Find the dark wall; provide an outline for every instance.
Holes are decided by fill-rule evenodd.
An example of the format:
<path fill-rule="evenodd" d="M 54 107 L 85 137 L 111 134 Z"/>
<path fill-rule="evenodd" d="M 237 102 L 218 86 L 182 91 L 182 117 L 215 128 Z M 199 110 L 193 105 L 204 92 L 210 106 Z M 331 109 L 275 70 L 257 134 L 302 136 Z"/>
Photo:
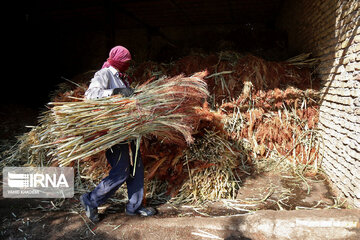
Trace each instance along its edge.
<path fill-rule="evenodd" d="M 105 13 L 115 14 L 111 11 L 96 15 L 96 8 L 91 9 L 91 14 L 86 13 L 90 10 L 82 9 L 77 12 L 71 9 L 71 15 L 65 8 L 60 11 L 54 10 L 50 13 L 44 4 L 28 1 L 22 7 L 16 14 L 16 27 L 11 27 L 11 63 L 13 70 L 16 74 L 12 77 L 17 84 L 9 83 L 9 87 L 14 85 L 17 95 L 16 99 L 4 99 L 3 103 L 14 102 L 36 107 L 43 106 L 49 101 L 49 93 L 57 88 L 56 85 L 64 81 L 61 77 L 72 79 L 75 75 L 88 71 L 99 69 L 106 58 L 111 47 L 117 45 L 126 46 L 132 54 L 135 64 L 148 60 L 168 62 L 189 54 L 194 50 L 206 53 L 233 50 L 253 53 L 272 60 L 282 59 L 286 57 L 286 34 L 276 29 L 275 24 L 276 14 L 268 21 L 246 22 L 209 25 L 199 21 L 192 25 L 164 26 L 157 28 L 150 28 L 137 20 L 137 24 L 130 26 L 126 24 L 134 20 L 131 16 L 118 14 L 117 18 L 108 17 Z"/>

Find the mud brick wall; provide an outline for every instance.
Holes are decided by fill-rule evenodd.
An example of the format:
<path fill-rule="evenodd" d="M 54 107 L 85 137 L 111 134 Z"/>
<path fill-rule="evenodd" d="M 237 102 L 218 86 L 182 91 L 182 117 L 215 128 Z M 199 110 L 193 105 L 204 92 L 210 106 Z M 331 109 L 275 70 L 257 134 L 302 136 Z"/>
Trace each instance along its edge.
<path fill-rule="evenodd" d="M 324 139 L 324 145 L 322 150 L 323 158 L 322 166 L 337 190 L 345 196 L 350 204 L 360 208 L 360 26 L 360 1 L 356 0 L 300 0 L 296 1 L 285 1 L 278 23 L 279 27 L 285 29 L 288 33 L 289 48 L 293 54 L 304 52 L 312 52 L 314 56 L 319 58 L 321 62 L 316 71 L 321 80 L 322 86 L 322 100 L 320 104 L 320 117 L 318 126 Z"/>

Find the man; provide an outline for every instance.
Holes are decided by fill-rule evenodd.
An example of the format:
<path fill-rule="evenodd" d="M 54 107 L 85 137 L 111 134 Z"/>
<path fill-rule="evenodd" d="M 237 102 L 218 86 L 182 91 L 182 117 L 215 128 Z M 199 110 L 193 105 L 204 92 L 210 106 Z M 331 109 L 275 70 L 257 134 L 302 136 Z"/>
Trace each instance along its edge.
<path fill-rule="evenodd" d="M 98 222 L 99 218 L 98 214 L 97 207 L 102 204 L 119 189 L 122 184 L 126 182 L 129 200 L 125 211 L 127 215 L 133 215 L 152 216 L 157 212 L 151 207 L 146 208 L 142 206 L 144 182 L 144 167 L 139 153 L 137 161 L 130 161 L 129 145 L 126 141 L 115 145 L 106 151 L 106 158 L 112 168 L 107 177 L 103 179 L 93 191 L 83 194 L 80 198 L 81 203 L 85 208 L 87 217 L 94 222 Z M 109 57 L 101 69 L 95 73 L 94 78 L 92 79 L 88 89 L 85 93 L 85 99 L 96 99 L 111 96 L 119 93 L 125 97 L 130 97 L 134 91 L 130 86 L 130 80 L 124 72 L 128 69 L 131 58 L 130 52 L 125 48 L 121 46 L 117 46 L 110 50 Z M 135 153 L 136 147 L 133 140 L 130 144 L 132 153 Z M 133 167 L 136 167 L 135 176 L 131 175 Z M 136 163 L 136 166 L 132 166 L 131 162 Z M 136 154 L 132 154 L 134 158 Z"/>

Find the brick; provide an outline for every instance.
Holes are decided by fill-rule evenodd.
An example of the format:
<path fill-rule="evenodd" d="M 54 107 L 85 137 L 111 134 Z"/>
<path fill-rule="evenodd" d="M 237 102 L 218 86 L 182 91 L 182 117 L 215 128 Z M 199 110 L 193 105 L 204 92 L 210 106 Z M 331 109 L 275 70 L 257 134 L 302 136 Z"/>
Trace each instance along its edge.
<path fill-rule="evenodd" d="M 328 93 L 331 94 L 340 95 L 346 97 L 350 97 L 355 98 L 359 96 L 360 96 L 360 89 L 353 88 L 348 86 L 337 86 L 341 84 L 338 83 L 337 85 L 333 84 L 331 86 L 325 85 L 324 86 L 328 87 Z M 348 109 L 350 108 L 346 109 L 345 110 L 345 111 L 350 112 L 352 112 L 352 109 Z M 342 82 L 341 81 L 342 85 L 346 85 L 348 83 L 346 82 Z"/>
<path fill-rule="evenodd" d="M 331 107 L 329 107 L 328 103 L 324 102 L 319 111 L 320 111 L 320 121 L 323 116 L 328 119 L 335 123 L 339 123 L 341 126 L 354 131 L 360 133 L 360 127 L 359 118 L 353 114 L 352 113 L 348 114 L 347 112 L 343 110 L 346 106 L 338 104 L 334 106 L 341 106 L 344 108 L 342 109 L 335 109 Z M 348 127 L 348 125 L 352 126 L 353 127 Z"/>
<path fill-rule="evenodd" d="M 350 57 L 348 56 L 344 58 L 342 62 L 343 64 L 347 64 L 350 63 Z"/>
<path fill-rule="evenodd" d="M 355 53 L 360 51 L 360 44 L 356 44 L 352 46 L 352 52 Z"/>
<path fill-rule="evenodd" d="M 344 105 L 350 105 L 352 102 L 352 98 L 350 97 L 341 97 L 336 95 L 328 94 L 323 98 L 326 100 Z"/>
<path fill-rule="evenodd" d="M 359 208 L 360 208 L 360 200 L 358 199 L 354 199 L 353 202 L 354 207 Z"/>
<path fill-rule="evenodd" d="M 356 171 L 355 173 L 353 173 L 354 175 L 360 178 L 360 169 L 358 168 L 356 168 L 356 166 L 359 161 L 359 157 L 360 153 L 353 149 L 352 149 L 348 146 L 344 146 L 344 155 L 345 159 L 348 159 L 348 162 L 352 163 L 355 167 L 349 170 Z M 356 173 L 356 175 L 354 174 Z M 360 147 L 360 144 L 359 145 Z"/>
<path fill-rule="evenodd" d="M 356 60 L 356 58 L 358 54 L 354 53 L 353 53 L 349 55 L 349 59 L 351 63 L 355 62 Z"/>
<path fill-rule="evenodd" d="M 360 187 L 356 187 L 354 190 L 354 195 L 358 198 L 360 198 Z M 360 200 L 359 202 L 359 208 L 360 206 Z"/>
<path fill-rule="evenodd" d="M 350 39 L 345 39 L 341 44 L 341 48 L 343 49 L 347 48 L 350 44 Z"/>
<path fill-rule="evenodd" d="M 355 70 L 355 66 L 354 68 L 353 64 L 348 64 L 345 66 L 345 70 L 348 72 L 353 72 Z"/>
<path fill-rule="evenodd" d="M 344 50 L 343 50 L 336 48 L 338 51 L 336 51 L 335 56 L 336 58 L 343 57 L 344 53 Z"/>
<path fill-rule="evenodd" d="M 337 138 L 343 142 L 346 137 L 352 140 L 351 141 L 349 146 L 356 151 L 351 153 L 352 149 L 348 149 L 352 156 L 359 159 L 358 151 L 360 154 L 360 141 L 359 137 L 360 131 L 360 124 L 353 123 L 341 118 L 332 115 L 326 112 L 321 111 L 319 118 L 319 126 L 317 126 L 325 132 L 323 133 L 329 134 L 332 136 Z M 359 144 L 359 148 L 355 147 Z"/>
<path fill-rule="evenodd" d="M 360 35 L 356 35 L 354 38 L 354 43 L 360 43 Z"/>
<path fill-rule="evenodd" d="M 351 64 L 354 68 L 356 70 L 360 70 L 360 62 L 355 62 L 357 63 L 351 63 Z"/>
<path fill-rule="evenodd" d="M 348 75 L 344 67 L 342 65 L 343 70 L 344 68 L 343 72 L 340 73 L 345 73 L 347 74 L 339 74 L 334 77 L 335 80 L 342 81 L 346 81 L 350 80 L 350 76 Z"/>

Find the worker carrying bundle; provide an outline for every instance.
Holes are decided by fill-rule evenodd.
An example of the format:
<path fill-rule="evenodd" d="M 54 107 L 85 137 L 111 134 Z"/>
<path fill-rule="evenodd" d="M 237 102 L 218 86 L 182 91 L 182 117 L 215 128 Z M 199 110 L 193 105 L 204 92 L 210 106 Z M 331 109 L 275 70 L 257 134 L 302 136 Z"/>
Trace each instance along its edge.
<path fill-rule="evenodd" d="M 109 59 L 104 64 L 102 69 L 96 72 L 86 92 L 84 101 L 70 102 L 53 102 L 49 122 L 48 133 L 53 142 L 34 147 L 47 147 L 51 148 L 49 156 L 61 166 L 66 166 L 76 160 L 80 160 L 93 155 L 102 151 L 106 151 L 106 158 L 112 168 L 107 177 L 103 179 L 93 191 L 83 194 L 80 198 L 81 203 L 85 207 L 87 216 L 94 222 L 99 221 L 97 207 L 105 202 L 126 181 L 129 200 L 126 207 L 126 214 L 133 215 L 151 216 L 156 213 L 155 209 L 142 206 L 144 182 L 144 170 L 139 149 L 141 137 L 150 134 L 166 141 L 178 144 L 188 144 L 193 141 L 192 134 L 201 118 L 195 109 L 202 106 L 208 96 L 207 84 L 203 80 L 207 73 L 203 72 L 197 73 L 190 77 L 185 77 L 181 75 L 170 78 L 161 78 L 153 81 L 149 81 L 134 89 L 130 88 L 130 78 L 124 73 L 128 69 L 131 58 L 130 52 L 122 46 L 118 46 L 111 49 Z"/>
<path fill-rule="evenodd" d="M 155 214 L 155 209 L 141 206 L 144 190 L 144 169 L 140 154 L 137 154 L 136 165 L 132 168 L 137 168 L 135 176 L 130 176 L 130 161 L 135 161 L 130 159 L 128 142 L 123 142 L 113 146 L 106 151 L 106 158 L 111 167 L 112 167 L 107 177 L 103 179 L 93 191 L 84 194 L 79 198 L 86 210 L 86 214 L 91 220 L 95 222 L 99 221 L 97 207 L 102 204 L 118 190 L 125 181 L 128 193 L 128 202 L 126 208 L 126 214 L 131 215 L 140 214 L 144 216 L 151 216 Z M 131 58 L 130 52 L 125 48 L 121 46 L 116 46 L 110 50 L 109 57 L 100 71 L 96 72 L 85 94 L 85 99 L 96 99 L 118 94 L 122 94 L 125 97 L 130 97 L 134 91 L 130 86 L 129 78 L 124 72 L 128 69 Z M 136 152 L 134 141 L 131 141 L 130 145 L 133 152 Z"/>

